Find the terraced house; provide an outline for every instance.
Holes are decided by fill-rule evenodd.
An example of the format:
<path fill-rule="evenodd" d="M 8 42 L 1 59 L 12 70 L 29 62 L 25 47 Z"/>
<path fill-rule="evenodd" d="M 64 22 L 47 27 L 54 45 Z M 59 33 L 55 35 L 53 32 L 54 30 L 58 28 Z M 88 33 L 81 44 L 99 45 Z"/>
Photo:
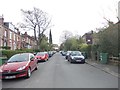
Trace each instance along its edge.
<path fill-rule="evenodd" d="M 30 49 L 34 49 L 36 45 L 36 40 L 35 42 L 34 37 L 29 36 L 26 31 L 24 34 L 20 33 L 19 29 L 14 26 L 11 22 L 4 22 L 4 18 L 0 16 L 0 49 L 2 49 L 6 47 L 12 49 L 10 50 L 22 49 L 26 48 Z"/>

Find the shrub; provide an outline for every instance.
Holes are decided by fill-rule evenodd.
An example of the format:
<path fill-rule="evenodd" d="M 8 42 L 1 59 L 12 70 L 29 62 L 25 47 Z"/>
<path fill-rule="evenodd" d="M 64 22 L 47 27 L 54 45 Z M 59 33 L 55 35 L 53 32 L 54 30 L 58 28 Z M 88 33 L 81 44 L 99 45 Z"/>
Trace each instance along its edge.
<path fill-rule="evenodd" d="M 91 45 L 83 44 L 81 44 L 80 47 L 80 51 L 86 53 L 87 57 L 91 58 Z"/>
<path fill-rule="evenodd" d="M 3 49 L 10 50 L 12 48 L 8 46 L 2 46 L 1 48 Z"/>
<path fill-rule="evenodd" d="M 2 56 L 6 56 L 8 59 L 12 56 L 19 53 L 25 53 L 27 51 L 20 51 L 8 50 L 2 50 Z"/>

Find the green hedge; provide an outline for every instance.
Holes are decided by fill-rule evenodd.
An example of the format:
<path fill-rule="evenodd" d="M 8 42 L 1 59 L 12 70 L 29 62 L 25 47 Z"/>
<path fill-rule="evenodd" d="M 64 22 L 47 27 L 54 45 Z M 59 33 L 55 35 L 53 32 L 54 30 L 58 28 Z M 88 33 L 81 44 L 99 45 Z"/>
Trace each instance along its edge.
<path fill-rule="evenodd" d="M 8 46 L 2 46 L 1 48 L 3 49 L 10 50 L 12 48 Z"/>
<path fill-rule="evenodd" d="M 16 51 L 21 51 L 31 53 L 36 52 L 32 49 L 16 49 Z"/>
<path fill-rule="evenodd" d="M 25 50 L 20 49 L 18 50 L 1 50 L 0 52 L 2 52 L 2 56 L 0 56 L 0 65 L 1 65 L 12 56 L 19 53 L 31 53 L 36 52 L 34 50 L 30 49 L 23 49 Z"/>
<path fill-rule="evenodd" d="M 8 57 L 0 57 L 0 66 L 5 63 L 5 61 L 9 60 L 6 58 Z"/>
<path fill-rule="evenodd" d="M 8 59 L 15 54 L 21 53 L 25 53 L 27 51 L 20 51 L 8 50 L 2 50 L 2 56 L 6 56 Z"/>

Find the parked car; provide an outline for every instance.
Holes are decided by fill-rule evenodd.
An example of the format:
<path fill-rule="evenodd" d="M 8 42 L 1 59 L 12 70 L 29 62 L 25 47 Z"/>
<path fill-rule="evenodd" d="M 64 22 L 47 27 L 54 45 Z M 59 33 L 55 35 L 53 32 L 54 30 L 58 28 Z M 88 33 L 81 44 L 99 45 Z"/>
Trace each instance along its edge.
<path fill-rule="evenodd" d="M 65 56 L 66 59 L 68 59 L 68 57 L 71 52 L 72 51 L 67 51 L 66 55 Z"/>
<path fill-rule="evenodd" d="M 48 59 L 48 53 L 46 52 L 38 52 L 35 57 L 37 57 L 35 58 L 39 61 L 37 62 L 42 61 L 47 61 Z"/>
<path fill-rule="evenodd" d="M 62 56 L 66 56 L 67 52 L 63 51 L 61 51 Z"/>
<path fill-rule="evenodd" d="M 68 57 L 68 60 L 70 63 L 77 62 L 85 63 L 85 58 L 80 51 L 72 51 Z"/>
<path fill-rule="evenodd" d="M 48 51 L 49 58 L 50 57 L 52 57 L 54 53 L 52 51 Z"/>
<path fill-rule="evenodd" d="M 0 67 L 0 78 L 3 79 L 10 79 L 14 78 L 25 77 L 30 78 L 31 74 L 33 70 L 37 70 L 38 69 L 37 66 L 37 60 L 36 60 L 34 55 L 31 53 L 22 53 L 20 54 L 16 54 L 11 57 L 8 61 L 1 66 Z"/>
<path fill-rule="evenodd" d="M 46 60 L 50 59 L 49 58 L 49 53 L 48 52 L 44 52 L 46 57 Z"/>

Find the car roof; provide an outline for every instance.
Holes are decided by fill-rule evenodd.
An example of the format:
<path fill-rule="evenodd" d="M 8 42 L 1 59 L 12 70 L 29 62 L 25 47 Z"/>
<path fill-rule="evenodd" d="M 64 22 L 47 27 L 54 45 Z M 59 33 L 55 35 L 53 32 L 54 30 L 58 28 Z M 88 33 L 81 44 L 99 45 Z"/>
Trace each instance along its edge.
<path fill-rule="evenodd" d="M 81 52 L 79 51 L 71 51 L 74 52 Z"/>
<path fill-rule="evenodd" d="M 17 54 L 14 55 L 26 54 L 33 54 L 31 53 L 19 53 Z"/>

